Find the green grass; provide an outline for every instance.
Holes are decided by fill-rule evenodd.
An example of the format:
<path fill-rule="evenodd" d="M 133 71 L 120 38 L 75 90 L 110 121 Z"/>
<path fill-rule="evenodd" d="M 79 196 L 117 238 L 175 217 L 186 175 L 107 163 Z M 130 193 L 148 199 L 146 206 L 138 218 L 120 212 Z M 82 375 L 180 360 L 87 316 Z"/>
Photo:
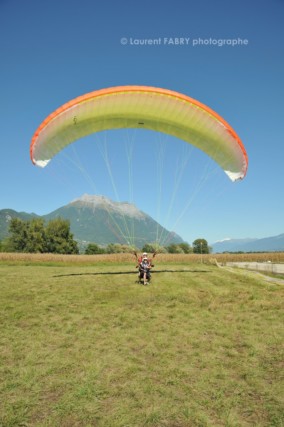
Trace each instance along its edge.
<path fill-rule="evenodd" d="M 8 265 L 2 262 L 0 266 L 0 307 L 1 311 L 0 358 L 0 422 L 1 426 L 124 427 L 159 426 L 175 427 L 196 426 L 283 426 L 283 347 L 283 286 L 262 281 L 259 277 L 231 272 L 208 265 L 170 265 L 171 269 L 191 270 L 186 272 L 153 274 L 153 282 L 147 288 L 136 283 L 136 275 L 92 275 L 96 272 L 132 270 L 134 264 L 56 265 Z"/>

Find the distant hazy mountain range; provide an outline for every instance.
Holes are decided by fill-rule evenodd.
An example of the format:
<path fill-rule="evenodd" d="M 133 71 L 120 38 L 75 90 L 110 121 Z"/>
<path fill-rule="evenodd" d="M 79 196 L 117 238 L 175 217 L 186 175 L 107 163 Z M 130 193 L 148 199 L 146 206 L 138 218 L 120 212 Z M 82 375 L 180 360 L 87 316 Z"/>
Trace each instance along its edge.
<path fill-rule="evenodd" d="M 40 217 L 47 221 L 59 217 L 70 220 L 70 227 L 75 239 L 81 242 L 89 243 L 92 242 L 102 245 L 106 245 L 110 243 L 133 244 L 140 248 L 146 243 L 156 242 L 158 236 L 162 236 L 162 244 L 167 245 L 171 243 L 179 243 L 184 242 L 182 238 L 176 234 L 165 229 L 147 214 L 139 210 L 135 205 L 125 202 L 115 202 L 103 196 L 85 194 L 81 197 L 62 207 L 48 214 Z M 24 220 L 32 219 L 39 216 L 33 213 L 17 212 L 10 209 L 0 210 L 0 240 L 8 235 L 9 223 L 12 217 L 17 217 Z"/>
<path fill-rule="evenodd" d="M 258 239 L 249 238 L 245 239 L 227 239 L 215 243 L 210 245 L 212 248 L 214 253 L 231 252 L 265 252 L 280 251 L 284 251 L 284 234 L 279 234 L 281 235 L 276 236 Z"/>

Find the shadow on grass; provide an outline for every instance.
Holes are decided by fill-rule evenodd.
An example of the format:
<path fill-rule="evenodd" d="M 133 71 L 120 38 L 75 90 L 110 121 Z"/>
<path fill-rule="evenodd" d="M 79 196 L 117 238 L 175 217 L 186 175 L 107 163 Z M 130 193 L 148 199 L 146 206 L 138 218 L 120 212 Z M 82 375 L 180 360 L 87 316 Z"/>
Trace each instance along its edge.
<path fill-rule="evenodd" d="M 71 273 L 67 274 L 55 275 L 52 277 L 64 277 L 75 276 L 96 275 L 118 275 L 133 274 L 133 275 L 137 273 L 137 271 L 115 271 L 113 272 L 103 272 L 83 273 Z M 151 274 L 164 273 L 209 273 L 209 271 L 205 270 L 172 270 L 167 269 L 163 270 L 159 270 L 153 271 L 151 269 Z"/>

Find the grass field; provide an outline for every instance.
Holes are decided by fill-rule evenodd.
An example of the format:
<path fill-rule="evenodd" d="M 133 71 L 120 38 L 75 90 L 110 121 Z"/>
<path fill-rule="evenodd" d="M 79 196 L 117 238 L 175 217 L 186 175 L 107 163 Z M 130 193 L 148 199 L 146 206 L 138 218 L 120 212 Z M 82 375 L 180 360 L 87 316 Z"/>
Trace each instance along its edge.
<path fill-rule="evenodd" d="M 0 261 L 0 427 L 61 426 L 135 427 L 148 426 L 175 427 L 198 426 L 284 426 L 283 383 L 283 303 L 284 285 L 266 282 L 252 273 L 228 271 L 192 258 L 190 263 L 184 257 L 158 258 L 156 270 L 179 270 L 174 272 L 153 273 L 153 280 L 150 286 L 137 285 L 132 259 L 124 255 L 112 257 L 70 258 L 66 257 L 48 258 L 34 256 L 2 257 Z M 104 274 L 109 272 L 125 272 L 125 274 Z"/>

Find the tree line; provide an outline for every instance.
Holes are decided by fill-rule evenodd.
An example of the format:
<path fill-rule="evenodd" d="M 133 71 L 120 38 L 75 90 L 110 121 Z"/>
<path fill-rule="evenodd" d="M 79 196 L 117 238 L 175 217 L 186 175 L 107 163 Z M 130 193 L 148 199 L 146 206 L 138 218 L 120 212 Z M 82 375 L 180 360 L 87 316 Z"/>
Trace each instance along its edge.
<path fill-rule="evenodd" d="M 156 252 L 157 253 L 185 254 L 195 253 L 196 254 L 205 254 L 210 253 L 211 249 L 205 239 L 197 239 L 193 242 L 192 246 L 185 242 L 180 243 L 176 244 L 173 243 L 167 246 L 160 246 L 155 243 L 148 243 L 144 245 L 141 249 L 142 252 L 152 253 Z M 99 245 L 95 243 L 90 243 L 85 250 L 85 254 L 101 254 L 124 253 L 128 253 L 133 251 L 133 247 L 127 246 L 129 245 L 115 244 L 111 243 L 105 247 Z M 137 247 L 134 249 L 138 251 Z"/>
<path fill-rule="evenodd" d="M 0 250 L 6 252 L 39 253 L 79 254 L 79 247 L 70 230 L 70 224 L 69 220 L 58 218 L 51 220 L 46 223 L 42 218 L 36 218 L 24 221 L 18 218 L 14 218 L 10 220 L 9 231 L 9 237 L 4 240 L 0 245 Z M 148 253 L 181 253 L 185 254 L 196 253 L 205 254 L 210 252 L 210 247 L 205 239 L 197 239 L 193 242 L 192 246 L 185 242 L 176 244 L 172 243 L 167 246 L 158 246 L 154 243 L 146 243 L 141 250 Z M 85 249 L 85 254 L 103 254 L 126 253 L 133 252 L 133 250 L 139 250 L 128 245 L 124 245 L 116 243 L 111 243 L 106 246 L 101 246 L 95 243 L 89 243 Z"/>

